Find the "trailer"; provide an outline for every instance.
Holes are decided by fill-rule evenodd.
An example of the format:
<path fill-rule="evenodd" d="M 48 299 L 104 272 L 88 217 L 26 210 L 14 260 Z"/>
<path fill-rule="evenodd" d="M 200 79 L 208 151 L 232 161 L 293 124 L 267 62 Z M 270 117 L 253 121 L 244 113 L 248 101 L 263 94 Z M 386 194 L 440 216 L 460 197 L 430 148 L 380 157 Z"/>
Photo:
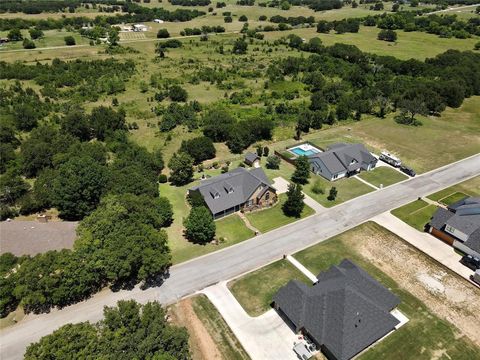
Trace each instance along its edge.
<path fill-rule="evenodd" d="M 379 157 L 379 159 L 387 163 L 392 166 L 396 167 L 400 167 L 402 163 L 400 159 L 397 157 L 385 151 L 382 151 Z"/>

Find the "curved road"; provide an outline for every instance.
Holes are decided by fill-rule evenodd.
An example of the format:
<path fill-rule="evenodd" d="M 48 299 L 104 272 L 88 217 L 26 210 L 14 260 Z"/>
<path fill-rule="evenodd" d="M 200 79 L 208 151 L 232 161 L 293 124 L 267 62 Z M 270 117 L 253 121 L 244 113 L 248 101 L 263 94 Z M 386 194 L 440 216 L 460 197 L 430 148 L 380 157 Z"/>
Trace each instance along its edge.
<path fill-rule="evenodd" d="M 172 267 L 168 278 L 162 286 L 141 290 L 137 287 L 130 291 L 125 290 L 113 293 L 109 290 L 105 290 L 85 301 L 48 314 L 30 315 L 19 323 L 0 332 L 1 356 L 2 360 L 21 359 L 25 350 L 29 343 L 34 342 L 66 323 L 88 321 L 99 321 L 102 316 L 103 306 L 111 306 L 121 299 L 134 299 L 140 302 L 158 300 L 165 304 L 174 302 L 181 298 L 222 280 L 226 280 L 265 265 L 278 259 L 284 254 L 289 254 L 318 243 L 368 220 L 374 216 L 412 201 L 418 197 L 427 195 L 480 174 L 480 153 L 471 157 L 374 192 L 361 196 L 302 220 L 217 252 L 206 255 Z"/>

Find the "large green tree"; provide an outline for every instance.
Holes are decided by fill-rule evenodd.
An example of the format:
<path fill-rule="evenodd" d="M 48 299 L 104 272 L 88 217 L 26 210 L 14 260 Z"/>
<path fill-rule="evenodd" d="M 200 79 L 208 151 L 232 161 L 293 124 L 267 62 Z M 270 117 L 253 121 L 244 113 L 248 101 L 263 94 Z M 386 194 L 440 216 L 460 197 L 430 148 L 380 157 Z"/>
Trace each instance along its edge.
<path fill-rule="evenodd" d="M 198 206 L 192 208 L 188 217 L 184 221 L 185 231 L 185 235 L 187 239 L 193 242 L 198 243 L 204 244 L 210 242 L 215 237 L 216 225 L 210 212 L 206 207 L 202 206 Z"/>
<path fill-rule="evenodd" d="M 292 181 L 299 184 L 307 184 L 310 176 L 310 164 L 307 156 L 299 156 L 295 161 L 295 170 L 291 178 Z"/>
<path fill-rule="evenodd" d="M 169 162 L 168 166 L 170 169 L 170 182 L 175 185 L 179 186 L 187 184 L 192 180 L 193 176 L 193 163 L 194 161 L 191 156 L 185 153 L 181 152 L 173 155 Z"/>
<path fill-rule="evenodd" d="M 91 213 L 96 207 L 106 187 L 108 179 L 108 171 L 106 167 L 98 164 L 96 161 L 88 157 L 74 157 L 63 164 L 59 166 L 55 179 L 52 185 L 54 192 L 54 204 L 58 209 L 62 218 L 70 220 L 78 220 Z"/>
<path fill-rule="evenodd" d="M 181 152 L 185 152 L 191 156 L 194 160 L 194 164 L 199 164 L 205 160 L 214 158 L 216 154 L 216 150 L 211 139 L 208 137 L 202 136 L 191 139 L 182 141 L 180 149 Z"/>
<path fill-rule="evenodd" d="M 300 217 L 304 207 L 304 195 L 302 192 L 302 186 L 298 184 L 290 184 L 288 188 L 287 195 L 287 199 L 282 206 L 282 209 L 285 215 L 298 218 Z"/>

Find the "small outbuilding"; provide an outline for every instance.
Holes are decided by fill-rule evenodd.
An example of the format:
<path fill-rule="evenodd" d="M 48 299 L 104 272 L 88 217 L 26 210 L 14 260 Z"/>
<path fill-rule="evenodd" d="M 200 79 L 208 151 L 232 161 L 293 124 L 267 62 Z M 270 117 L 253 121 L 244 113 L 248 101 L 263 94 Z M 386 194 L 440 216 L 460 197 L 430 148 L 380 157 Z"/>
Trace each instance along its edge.
<path fill-rule="evenodd" d="M 250 166 L 257 167 L 261 166 L 260 165 L 260 157 L 256 154 L 257 153 L 247 152 L 245 156 L 244 163 Z"/>

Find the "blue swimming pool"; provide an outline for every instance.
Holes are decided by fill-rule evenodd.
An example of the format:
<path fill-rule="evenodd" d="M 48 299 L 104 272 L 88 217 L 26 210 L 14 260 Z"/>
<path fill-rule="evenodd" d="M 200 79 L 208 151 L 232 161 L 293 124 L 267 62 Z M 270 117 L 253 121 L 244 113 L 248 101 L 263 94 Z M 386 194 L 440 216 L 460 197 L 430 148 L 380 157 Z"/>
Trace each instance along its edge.
<path fill-rule="evenodd" d="M 303 144 L 289 149 L 291 152 L 298 156 L 310 156 L 321 152 L 320 150 L 308 144 Z"/>

